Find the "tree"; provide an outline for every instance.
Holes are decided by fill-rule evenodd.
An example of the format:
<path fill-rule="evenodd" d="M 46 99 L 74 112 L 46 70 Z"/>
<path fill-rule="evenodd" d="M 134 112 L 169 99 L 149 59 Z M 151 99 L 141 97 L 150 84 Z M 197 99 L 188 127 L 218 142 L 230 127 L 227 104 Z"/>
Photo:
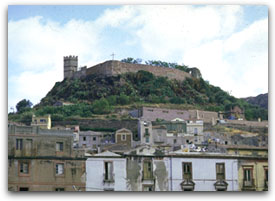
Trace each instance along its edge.
<path fill-rule="evenodd" d="M 16 106 L 17 112 L 18 113 L 22 113 L 30 109 L 33 104 L 28 100 L 24 99 L 20 101 L 19 101 Z"/>
<path fill-rule="evenodd" d="M 138 58 L 136 59 L 129 57 L 125 59 L 120 60 L 122 61 L 120 62 L 128 63 L 137 64 L 141 64 L 142 60 L 143 59 Z"/>
<path fill-rule="evenodd" d="M 111 109 L 108 102 L 105 98 L 101 98 L 100 100 L 95 100 L 92 105 L 93 112 L 96 114 L 105 114 L 110 113 Z"/>

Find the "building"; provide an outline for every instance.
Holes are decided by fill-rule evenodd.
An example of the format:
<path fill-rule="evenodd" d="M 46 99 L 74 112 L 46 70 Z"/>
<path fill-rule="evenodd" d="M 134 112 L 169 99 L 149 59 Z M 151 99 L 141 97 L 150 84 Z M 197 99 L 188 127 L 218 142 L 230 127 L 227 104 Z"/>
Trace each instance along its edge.
<path fill-rule="evenodd" d="M 238 162 L 236 158 L 231 158 L 227 156 L 223 155 L 218 155 L 202 153 L 182 153 L 169 158 L 165 158 L 171 163 L 172 169 L 170 169 L 169 173 L 171 176 L 170 183 L 170 187 L 171 191 L 238 191 Z"/>
<path fill-rule="evenodd" d="M 157 121 L 151 122 L 140 119 L 139 124 L 139 130 L 140 141 L 141 145 L 145 144 L 150 145 L 161 145 L 175 147 L 180 147 L 187 144 L 200 144 L 204 141 L 203 128 L 203 121 L 198 121 L 192 122 L 194 121 L 187 122 L 179 118 L 177 118 L 170 121 Z"/>
<path fill-rule="evenodd" d="M 156 121 L 158 120 L 171 121 L 178 118 L 186 121 L 188 120 L 193 121 L 200 120 L 206 123 L 210 123 L 213 125 L 216 123 L 219 118 L 217 112 L 208 111 L 194 110 L 187 110 L 169 109 L 165 108 L 147 107 L 142 107 L 135 111 L 135 110 L 130 112 L 130 113 L 133 117 L 137 117 L 147 121 Z"/>
<path fill-rule="evenodd" d="M 35 117 L 37 116 L 33 115 L 32 118 L 31 126 L 38 126 L 43 129 L 51 129 L 51 115 L 43 116 Z"/>
<path fill-rule="evenodd" d="M 244 110 L 237 105 L 230 107 L 230 109 L 223 113 L 222 113 L 224 116 L 225 117 L 232 120 L 244 120 L 245 118 Z"/>
<path fill-rule="evenodd" d="M 186 124 L 186 133 L 191 134 L 198 135 L 202 135 L 203 133 L 203 121 L 188 121 Z"/>
<path fill-rule="evenodd" d="M 115 142 L 116 144 L 125 145 L 128 147 L 132 147 L 133 145 L 133 134 L 129 129 L 124 128 L 117 130 L 115 133 Z"/>
<path fill-rule="evenodd" d="M 84 152 L 77 151 L 73 149 L 73 131 L 42 129 L 37 126 L 24 126 L 8 125 L 8 191 L 68 191 L 85 190 L 85 163 L 86 159 L 84 156 Z"/>
<path fill-rule="evenodd" d="M 226 154 L 200 153 L 185 152 L 179 151 L 167 153 L 147 145 L 144 145 L 122 155 L 110 152 L 106 152 L 89 157 L 86 164 L 87 169 L 86 182 L 86 190 L 91 190 L 100 191 L 104 190 L 135 191 L 239 191 L 254 190 L 258 191 L 267 190 L 268 182 L 268 166 L 266 157 L 242 156 L 234 156 Z"/>
<path fill-rule="evenodd" d="M 239 186 L 239 190 L 242 191 L 268 191 L 268 165 L 267 156 L 265 157 L 260 157 L 249 159 L 243 160 L 239 160 L 238 168 Z"/>
<path fill-rule="evenodd" d="M 190 73 L 175 69 L 164 67 L 155 66 L 140 64 L 136 64 L 126 63 L 114 60 L 106 61 L 103 63 L 98 64 L 89 68 L 85 66 L 80 68 L 80 70 L 77 69 L 78 63 L 78 56 L 64 56 L 64 79 L 69 78 L 80 78 L 89 75 L 112 76 L 116 76 L 122 74 L 131 72 L 136 73 L 141 70 L 150 72 L 156 76 L 161 76 L 166 77 L 169 79 L 175 79 L 181 81 L 185 80 L 186 78 L 190 78 L 192 77 L 197 78 L 201 76 L 198 69 L 191 69 Z"/>
<path fill-rule="evenodd" d="M 126 174 L 126 159 L 120 155 L 107 151 L 97 154 L 92 157 L 88 158 L 86 162 L 86 191 L 127 191 Z"/>
<path fill-rule="evenodd" d="M 97 148 L 101 145 L 103 137 L 103 133 L 99 132 L 89 131 L 80 131 L 79 136 L 79 142 L 78 146 L 83 148 L 87 148 L 97 150 Z"/>
<path fill-rule="evenodd" d="M 138 133 L 140 140 L 140 144 L 142 144 L 153 145 L 153 141 L 152 126 L 152 122 L 148 121 L 143 121 L 145 120 L 140 119 L 138 125 Z"/>

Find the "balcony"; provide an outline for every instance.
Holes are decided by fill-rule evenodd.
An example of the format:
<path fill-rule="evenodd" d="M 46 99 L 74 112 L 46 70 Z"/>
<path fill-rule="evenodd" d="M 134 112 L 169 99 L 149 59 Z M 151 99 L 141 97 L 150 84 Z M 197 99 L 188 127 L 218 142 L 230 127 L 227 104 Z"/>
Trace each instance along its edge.
<path fill-rule="evenodd" d="M 228 183 L 226 182 L 222 179 L 218 180 L 214 183 L 214 185 L 216 190 L 219 191 L 226 191 L 227 189 Z"/>
<path fill-rule="evenodd" d="M 115 175 L 113 173 L 109 174 L 106 175 L 104 172 L 103 177 L 103 182 L 106 183 L 114 183 L 114 181 Z"/>
<path fill-rule="evenodd" d="M 243 180 L 243 186 L 242 190 L 245 191 L 254 191 L 255 189 L 255 180 L 253 179 L 249 180 Z"/>
<path fill-rule="evenodd" d="M 146 172 L 146 174 L 143 170 L 142 172 L 142 178 L 143 182 L 145 180 L 154 180 L 155 179 L 152 172 L 148 172 L 150 173 Z"/>
<path fill-rule="evenodd" d="M 184 181 L 180 183 L 181 187 L 183 191 L 193 191 L 194 189 L 195 184 L 192 179 L 184 179 Z"/>

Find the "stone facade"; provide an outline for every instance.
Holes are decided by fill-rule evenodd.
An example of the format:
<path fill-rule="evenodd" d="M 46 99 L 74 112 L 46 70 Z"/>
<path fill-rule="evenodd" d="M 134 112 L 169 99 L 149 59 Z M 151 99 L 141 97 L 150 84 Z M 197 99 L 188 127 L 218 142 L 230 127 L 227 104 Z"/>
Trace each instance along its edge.
<path fill-rule="evenodd" d="M 73 77 L 75 72 L 77 72 L 78 61 L 78 57 L 76 56 L 66 56 L 62 59 L 64 59 L 64 78 L 69 78 Z"/>
<path fill-rule="evenodd" d="M 89 68 L 83 66 L 78 72 L 76 68 L 78 58 L 73 56 L 68 57 L 64 57 L 64 78 L 80 78 L 84 76 L 94 74 L 94 75 L 111 76 L 115 76 L 126 73 L 131 73 L 129 72 L 135 73 L 142 70 L 150 72 L 156 76 L 161 76 L 166 77 L 169 79 L 175 79 L 181 81 L 186 80 L 184 79 L 194 77 L 198 78 L 199 75 L 198 70 L 192 70 L 192 72 L 188 73 L 177 69 L 173 69 L 164 67 L 153 66 L 141 64 L 131 64 L 118 61 L 114 60 L 110 60 L 96 65 Z"/>
<path fill-rule="evenodd" d="M 131 131 L 127 129 L 123 128 L 118 130 L 115 133 L 115 142 L 116 144 L 125 145 L 128 147 L 132 147 L 133 143 L 132 144 L 133 139 L 133 135 Z"/>
<path fill-rule="evenodd" d="M 8 125 L 8 158 L 9 162 L 8 175 L 8 191 L 68 191 L 85 190 L 85 161 L 84 152 L 73 150 L 73 138 L 74 136 L 73 131 L 41 129 L 37 126 L 24 126 Z"/>

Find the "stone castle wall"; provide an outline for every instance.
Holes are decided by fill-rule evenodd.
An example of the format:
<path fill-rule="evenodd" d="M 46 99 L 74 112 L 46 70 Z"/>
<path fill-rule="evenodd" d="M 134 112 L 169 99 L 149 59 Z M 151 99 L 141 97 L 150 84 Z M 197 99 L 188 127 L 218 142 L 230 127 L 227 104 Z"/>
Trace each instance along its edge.
<path fill-rule="evenodd" d="M 150 72 L 156 76 L 159 76 L 168 77 L 168 79 L 175 79 L 181 81 L 185 80 L 187 77 L 189 78 L 193 77 L 190 74 L 180 70 L 163 67 L 153 66 L 141 64 L 134 64 L 124 63 L 119 61 L 111 60 L 112 61 L 107 61 L 89 68 L 83 68 L 79 71 L 75 72 L 73 77 L 75 78 L 79 78 L 83 76 L 93 74 L 97 75 L 110 76 L 115 76 L 121 74 L 132 72 L 135 73 L 141 70 L 147 71 Z"/>

